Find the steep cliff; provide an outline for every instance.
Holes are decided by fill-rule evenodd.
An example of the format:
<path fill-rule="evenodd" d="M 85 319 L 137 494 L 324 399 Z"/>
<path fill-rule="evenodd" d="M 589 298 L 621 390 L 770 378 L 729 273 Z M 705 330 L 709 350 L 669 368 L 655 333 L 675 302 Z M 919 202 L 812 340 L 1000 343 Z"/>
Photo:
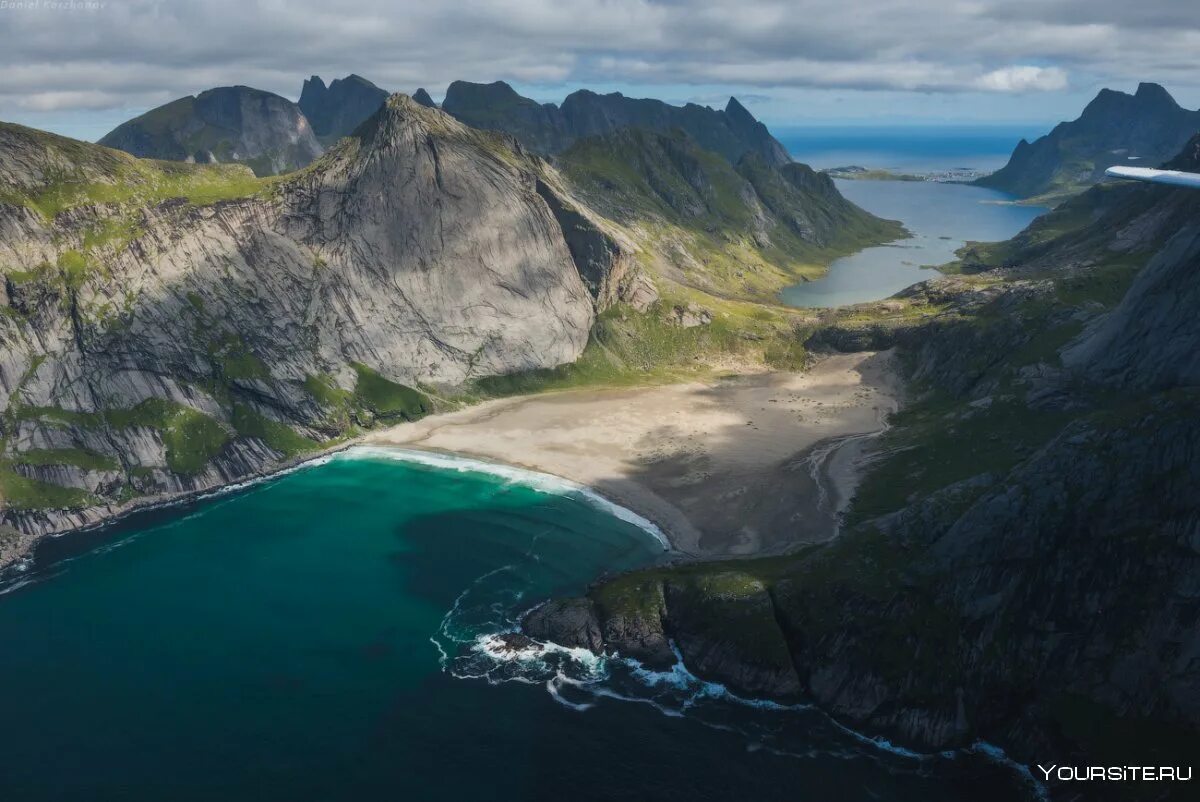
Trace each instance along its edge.
<path fill-rule="evenodd" d="M 321 154 L 322 148 L 305 116 L 297 105 L 277 95 L 243 86 L 232 86 L 213 89 L 177 100 L 152 110 L 119 126 L 100 140 L 100 144 L 140 157 L 202 163 L 244 162 L 259 176 L 282 173 L 307 165 Z"/>
<path fill-rule="evenodd" d="M 378 111 L 388 97 L 388 93 L 364 78 L 352 74 L 343 79 L 335 79 L 327 86 L 319 76 L 313 76 L 304 82 L 298 105 L 310 123 L 315 134 L 323 143 L 332 144 L 342 137 L 350 135 L 361 124 Z M 412 98 L 420 102 L 418 95 Z"/>
<path fill-rule="evenodd" d="M 524 629 L 533 637 L 634 656 L 658 667 L 673 662 L 672 643 L 692 671 L 745 694 L 809 699 L 849 725 L 928 752 L 987 739 L 1025 762 L 1067 765 L 1188 765 L 1200 740 L 1200 495 L 1200 374 L 1195 357 L 1200 320 L 1194 313 L 1200 278 L 1200 205 L 1194 193 L 1162 187 L 1107 185 L 1091 189 L 998 250 L 971 275 L 930 282 L 887 304 L 918 304 L 938 310 L 927 317 L 900 315 L 890 327 L 861 322 L 871 311 L 859 309 L 856 323 L 818 332 L 812 346 L 897 347 L 909 378 L 910 398 L 883 439 L 836 542 L 781 557 L 651 569 L 600 582 L 582 599 L 550 602 L 527 616 Z M 1176 788 L 1127 783 L 1088 787 L 1089 798 L 1168 798 Z M 1078 789 L 1054 786 L 1053 796 L 1071 800 Z M 1200 148 L 1190 143 L 1180 159 L 1195 158 Z"/>
<path fill-rule="evenodd" d="M 1022 140 L 1015 149 L 1007 164 L 993 174 L 977 180 L 977 184 L 1003 190 L 1023 198 L 1038 196 L 1057 199 L 1076 193 L 1102 179 L 1106 168 L 1115 165 L 1136 165 L 1154 167 L 1176 155 L 1180 149 L 1200 128 L 1200 112 L 1181 108 L 1165 89 L 1157 84 L 1142 83 L 1133 95 L 1104 88 L 1076 120 L 1059 124 L 1051 132 L 1032 143 Z"/>
<path fill-rule="evenodd" d="M 572 244 L 586 235 L 606 244 L 586 264 L 587 281 L 611 301 L 619 291 L 604 269 L 628 270 L 620 244 L 591 229 L 591 213 L 580 214 L 567 236 L 546 197 L 572 207 L 552 171 L 504 136 L 477 131 L 403 96 L 393 96 L 374 118 L 308 169 L 285 178 L 255 179 L 246 168 L 155 162 L 15 126 L 0 126 L 0 306 L 3 521 L 26 533 L 53 531 L 95 519 L 126 498 L 214 487 L 266 468 L 374 422 L 420 416 L 435 405 L 426 389 L 475 377 L 553 367 L 579 357 L 602 299 L 591 294 L 572 257 Z"/>

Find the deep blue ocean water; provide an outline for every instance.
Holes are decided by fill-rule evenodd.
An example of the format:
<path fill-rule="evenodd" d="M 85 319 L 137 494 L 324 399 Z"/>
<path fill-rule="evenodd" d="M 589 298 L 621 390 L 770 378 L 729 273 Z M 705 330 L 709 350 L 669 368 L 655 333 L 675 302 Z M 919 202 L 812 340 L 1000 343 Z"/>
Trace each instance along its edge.
<path fill-rule="evenodd" d="M 969 756 L 920 758 L 897 754 L 842 731 L 813 710 L 743 704 L 681 670 L 653 675 L 621 661 L 573 653 L 499 655 L 493 635 L 512 627 L 517 613 L 552 594 L 580 592 L 600 574 L 660 560 L 663 548 L 647 531 L 553 480 L 398 461 L 390 452 L 358 450 L 245 489 L 173 509 L 144 514 L 104 530 L 48 541 L 27 573 L 9 580 L 0 599 L 0 687 L 4 687 L 4 723 L 0 731 L 0 799 L 16 801 L 353 800 L 747 800 L 928 802 L 1013 799 L 1022 782 L 1010 768 Z"/>
<path fill-rule="evenodd" d="M 795 159 L 820 169 L 855 165 L 898 172 L 930 172 L 962 168 L 991 171 L 1003 166 L 1020 138 L 1033 139 L 1048 132 L 1048 126 L 1028 125 L 967 126 L 963 125 L 899 125 L 815 126 L 800 128 L 776 127 L 771 130 Z"/>

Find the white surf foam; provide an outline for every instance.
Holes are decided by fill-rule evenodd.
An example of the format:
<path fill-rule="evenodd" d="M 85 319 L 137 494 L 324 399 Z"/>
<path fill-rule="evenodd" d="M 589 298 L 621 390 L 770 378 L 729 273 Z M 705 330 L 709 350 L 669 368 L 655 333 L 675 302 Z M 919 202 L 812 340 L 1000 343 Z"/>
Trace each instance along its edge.
<path fill-rule="evenodd" d="M 567 496 L 578 496 L 594 507 L 647 532 L 666 550 L 670 550 L 670 543 L 659 526 L 645 517 L 606 498 L 588 486 L 554 475 L 466 456 L 387 446 L 356 446 L 332 456 L 336 459 L 388 459 L 418 464 L 445 470 L 486 474 L 547 494 Z"/>

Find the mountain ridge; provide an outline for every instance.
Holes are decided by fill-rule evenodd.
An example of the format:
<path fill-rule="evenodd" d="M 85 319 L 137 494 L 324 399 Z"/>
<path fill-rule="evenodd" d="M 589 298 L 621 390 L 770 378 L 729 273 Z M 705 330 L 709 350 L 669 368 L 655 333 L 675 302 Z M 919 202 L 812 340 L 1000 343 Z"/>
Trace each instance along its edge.
<path fill-rule="evenodd" d="M 697 370 L 698 359 L 711 352 L 792 363 L 801 358 L 790 313 L 748 303 L 749 291 L 704 263 L 740 241 L 705 229 L 717 217 L 682 214 L 668 203 L 647 216 L 612 221 L 598 185 L 586 186 L 504 133 L 478 130 L 404 95 L 392 95 L 378 112 L 310 164 L 286 175 L 257 178 L 246 166 L 150 160 L 18 126 L 0 124 L 0 338 L 6 345 L 0 371 L 0 522 L 29 539 L 103 520 L 140 500 L 200 492 L 278 467 L 377 423 L 406 419 L 544 378 L 623 376 L 646 370 Z M 799 165 L 741 173 L 676 131 L 678 162 L 663 187 L 688 175 L 699 192 L 718 175 L 737 189 L 721 201 L 736 216 L 767 210 L 794 247 L 810 235 L 814 257 L 899 232 L 841 199 Z M 866 226 L 838 241 L 839 220 L 803 216 L 833 203 Z M 701 293 L 673 278 L 681 258 L 711 285 Z M 766 261 L 744 268 L 773 271 L 770 286 L 797 279 Z M 648 165 L 650 156 L 622 146 L 620 163 Z M 818 234 L 838 240 L 816 245 Z"/>
<path fill-rule="evenodd" d="M 683 106 L 673 106 L 660 100 L 629 98 L 617 92 L 602 95 L 586 89 L 575 90 L 560 105 L 537 102 L 519 95 L 509 84 L 499 81 L 484 85 L 455 80 L 448 89 L 442 107 L 449 113 L 476 127 L 504 130 L 516 136 L 538 154 L 549 155 L 562 151 L 579 139 L 605 134 L 623 128 L 640 127 L 664 134 L 676 128 L 684 130 L 704 148 L 716 152 L 735 165 L 746 153 L 755 153 L 772 166 L 780 166 L 791 161 L 786 151 L 742 105 L 732 98 L 725 112 L 690 103 Z"/>
<path fill-rule="evenodd" d="M 1183 110 L 1162 85 L 1142 82 L 1133 95 L 1105 88 L 1100 91 L 1076 120 L 1059 124 L 1048 134 L 1031 143 L 1023 139 L 1018 143 L 1006 165 L 992 174 L 976 180 L 975 184 L 1009 192 L 1020 197 L 1059 200 L 1102 180 L 1107 166 L 1133 164 L 1154 167 L 1173 157 L 1200 128 L 1200 111 Z"/>
<path fill-rule="evenodd" d="M 125 151 L 139 157 L 206 163 L 240 162 L 249 165 L 259 175 L 272 175 L 303 167 L 319 156 L 323 149 L 298 105 L 272 93 L 244 86 L 215 88 L 165 104 L 120 125 L 99 140 L 99 144 Z"/>
<path fill-rule="evenodd" d="M 663 671 L 681 659 L 690 672 L 745 696 L 810 701 L 854 729 L 924 753 L 965 747 L 984 739 L 1022 763 L 1094 765 L 1186 765 L 1199 739 L 1200 685 L 1190 657 L 1200 646 L 1200 624 L 1193 591 L 1200 573 L 1200 503 L 1192 489 L 1200 479 L 1200 323 L 1193 313 L 1200 286 L 1200 196 L 1188 189 L 1104 183 L 1063 204 L 1011 241 L 985 250 L 963 275 L 930 280 L 887 301 L 847 311 L 808 338 L 809 348 L 855 351 L 896 348 L 907 379 L 908 399 L 882 437 L 837 540 L 781 556 L 652 568 L 603 579 L 578 598 L 553 600 L 527 614 L 522 631 L 537 639 L 632 657 Z M 1131 787 L 1093 789 L 1097 799 L 1188 798 L 1172 789 Z M 1200 156 L 1200 135 L 1186 145 L 1174 164 L 1193 167 Z M 1071 784 L 1050 783 L 1051 798 L 1073 799 Z"/>
<path fill-rule="evenodd" d="M 349 135 L 385 103 L 389 95 L 370 81 L 355 74 L 350 74 L 346 78 L 334 79 L 327 87 L 321 78 L 315 75 L 304 81 L 298 105 L 311 124 L 314 132 L 323 143 L 331 144 L 344 136 Z"/>
<path fill-rule="evenodd" d="M 0 127 L 0 175 L 23 176 L 0 196 L 0 262 L 4 268 L 0 337 L 6 344 L 1 374 L 5 455 L 0 460 L 4 523 L 32 535 L 74 527 L 111 514 L 130 496 L 195 492 L 286 463 L 292 456 L 379 420 L 419 417 L 434 407 L 420 385 L 559 365 L 575 359 L 585 346 L 598 303 L 580 276 L 557 220 L 534 186 L 541 168 L 503 137 L 470 129 L 403 96 L 394 96 L 357 137 L 347 138 L 304 170 L 281 178 L 256 179 L 243 167 L 142 161 L 105 148 L 14 127 Z M 63 196 L 57 189 L 64 163 L 80 165 L 73 195 Z M 476 270 L 484 253 L 488 271 Z"/>

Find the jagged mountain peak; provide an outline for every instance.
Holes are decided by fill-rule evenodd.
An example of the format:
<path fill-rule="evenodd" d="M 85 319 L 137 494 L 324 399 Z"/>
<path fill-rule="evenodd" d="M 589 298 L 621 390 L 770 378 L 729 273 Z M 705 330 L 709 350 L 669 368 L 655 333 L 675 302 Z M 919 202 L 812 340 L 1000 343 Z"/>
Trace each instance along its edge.
<path fill-rule="evenodd" d="M 370 81 L 356 74 L 351 74 L 343 78 L 334 79 L 327 87 L 319 76 L 314 76 L 304 83 L 298 105 L 310 122 L 315 133 L 327 144 L 331 144 L 338 139 L 351 133 L 365 120 L 378 109 L 387 97 L 388 93 Z"/>
<path fill-rule="evenodd" d="M 431 107 L 404 93 L 392 93 L 385 101 L 376 113 L 366 120 L 352 135 L 362 143 L 377 146 L 386 145 L 402 132 L 417 130 L 427 134 L 451 134 L 466 135 L 472 130 L 452 116 L 435 107 Z"/>
<path fill-rule="evenodd" d="M 532 151 L 546 156 L 562 152 L 580 139 L 601 135 L 623 128 L 639 127 L 661 132 L 683 129 L 705 149 L 716 152 L 734 165 L 748 152 L 758 153 L 769 163 L 779 166 L 792 161 L 786 150 L 739 102 L 723 111 L 692 103 L 676 106 L 654 98 L 629 98 L 618 92 L 602 94 L 584 88 L 571 92 L 559 105 L 539 102 L 522 96 L 506 83 L 478 84 L 456 81 L 451 84 L 441 108 L 467 124 L 479 128 L 504 131 L 513 135 Z"/>
<path fill-rule="evenodd" d="M 1151 82 L 1143 82 L 1139 84 L 1134 96 L 1140 100 L 1158 103 L 1171 107 L 1178 107 L 1179 105 L 1173 97 L 1162 85 Z"/>
<path fill-rule="evenodd" d="M 758 122 L 754 116 L 736 98 L 731 96 L 728 101 L 725 108 L 725 112 L 732 119 L 737 122 L 752 124 Z"/>
<path fill-rule="evenodd" d="M 1200 112 L 1182 108 L 1163 86 L 1153 83 L 1141 83 L 1134 94 L 1106 88 L 1100 90 L 1075 120 L 1059 124 L 1048 134 L 1031 143 L 1021 140 L 1004 168 L 979 180 L 978 184 L 1004 190 L 1020 197 L 1043 197 L 1050 201 L 1060 200 L 1102 180 L 1107 166 L 1130 164 L 1154 166 L 1174 157 L 1193 134 L 1200 129 Z"/>
<path fill-rule="evenodd" d="M 418 88 L 412 95 L 413 100 L 420 104 L 430 108 L 436 108 L 437 104 L 430 95 L 424 88 Z"/>

